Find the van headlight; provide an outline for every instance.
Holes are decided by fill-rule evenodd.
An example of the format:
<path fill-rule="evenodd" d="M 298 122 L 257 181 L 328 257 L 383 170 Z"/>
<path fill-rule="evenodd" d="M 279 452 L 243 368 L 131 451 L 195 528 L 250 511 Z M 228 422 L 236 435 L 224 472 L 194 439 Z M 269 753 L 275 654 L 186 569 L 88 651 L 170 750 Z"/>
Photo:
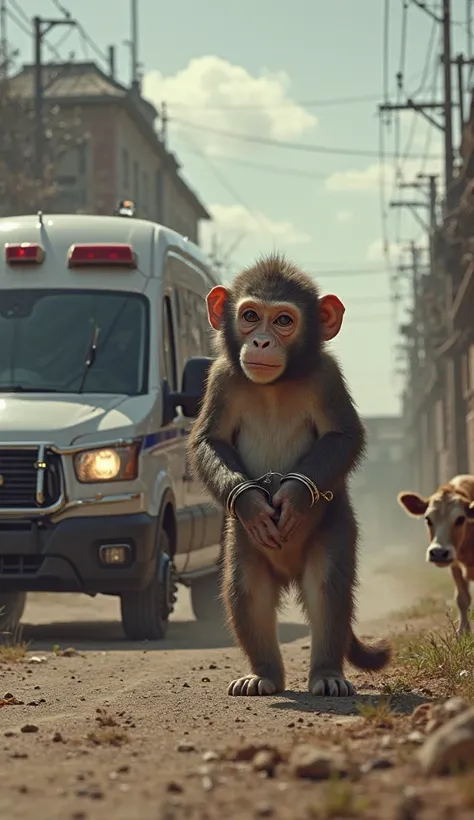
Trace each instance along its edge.
<path fill-rule="evenodd" d="M 74 468 L 77 479 L 82 483 L 93 483 L 117 481 L 127 481 L 135 479 L 138 473 L 138 444 L 128 446 L 97 449 L 80 452 L 74 456 Z"/>

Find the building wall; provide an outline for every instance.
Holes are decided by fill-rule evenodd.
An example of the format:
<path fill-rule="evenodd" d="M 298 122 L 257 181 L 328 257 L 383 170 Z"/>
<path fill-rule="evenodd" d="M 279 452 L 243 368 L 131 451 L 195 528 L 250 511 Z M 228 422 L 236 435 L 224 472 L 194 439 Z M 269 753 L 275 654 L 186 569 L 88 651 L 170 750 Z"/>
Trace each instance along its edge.
<path fill-rule="evenodd" d="M 360 469 L 351 481 L 351 490 L 362 532 L 363 540 L 369 547 L 382 548 L 410 540 L 412 536 L 409 519 L 397 503 L 397 495 L 402 490 L 411 487 L 410 468 L 406 461 L 405 436 L 401 417 L 376 417 L 364 419 L 368 440 L 367 455 Z"/>
<path fill-rule="evenodd" d="M 192 206 L 183 192 L 174 172 L 164 167 L 158 152 L 142 134 L 127 111 L 115 105 L 102 106 L 83 106 L 80 113 L 84 130 L 89 132 L 89 140 L 81 150 L 74 148 L 64 156 L 58 168 L 58 180 L 60 187 L 56 207 L 61 211 L 111 214 L 119 200 L 129 198 L 135 202 L 138 216 L 161 223 L 177 231 L 197 243 L 199 239 L 199 222 Z"/>

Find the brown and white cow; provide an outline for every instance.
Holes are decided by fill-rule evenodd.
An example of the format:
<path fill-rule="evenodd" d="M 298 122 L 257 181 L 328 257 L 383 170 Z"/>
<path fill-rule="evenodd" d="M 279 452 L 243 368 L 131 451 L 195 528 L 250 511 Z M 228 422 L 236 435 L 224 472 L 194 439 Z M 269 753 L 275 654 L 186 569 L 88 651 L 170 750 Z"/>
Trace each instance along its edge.
<path fill-rule="evenodd" d="M 474 581 L 474 475 L 457 475 L 448 483 L 440 487 L 427 499 L 414 492 L 403 492 L 398 495 L 398 502 L 411 517 L 424 517 L 428 527 L 430 541 L 426 555 L 426 561 L 440 567 L 450 567 L 456 588 L 456 600 L 460 615 L 458 633 L 470 632 L 469 610 L 471 603 L 471 596 L 469 590 L 469 581 Z"/>

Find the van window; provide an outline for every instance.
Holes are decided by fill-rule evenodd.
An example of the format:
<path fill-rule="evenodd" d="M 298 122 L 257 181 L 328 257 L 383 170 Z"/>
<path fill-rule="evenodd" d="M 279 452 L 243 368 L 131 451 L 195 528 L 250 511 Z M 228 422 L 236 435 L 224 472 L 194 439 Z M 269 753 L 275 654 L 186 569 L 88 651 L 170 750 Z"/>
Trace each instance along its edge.
<path fill-rule="evenodd" d="M 171 303 L 169 297 L 165 295 L 163 309 L 163 339 L 164 361 L 164 377 L 166 378 L 171 389 L 177 391 L 177 376 L 176 355 L 174 331 Z"/>
<path fill-rule="evenodd" d="M 33 392 L 92 393 L 138 395 L 146 391 L 148 359 L 148 301 L 141 294 L 109 291 L 60 289 L 42 290 L 25 288 L 20 290 L 9 289 L 0 291 L 0 392 Z M 90 367 L 85 364 L 91 357 L 92 343 L 96 342 L 96 354 Z"/>
<path fill-rule="evenodd" d="M 177 297 L 179 302 L 180 318 L 180 336 L 182 355 L 184 360 L 192 356 L 201 355 L 211 355 L 210 340 L 210 331 L 208 321 L 206 303 L 203 297 L 191 290 L 180 286 L 177 290 Z"/>

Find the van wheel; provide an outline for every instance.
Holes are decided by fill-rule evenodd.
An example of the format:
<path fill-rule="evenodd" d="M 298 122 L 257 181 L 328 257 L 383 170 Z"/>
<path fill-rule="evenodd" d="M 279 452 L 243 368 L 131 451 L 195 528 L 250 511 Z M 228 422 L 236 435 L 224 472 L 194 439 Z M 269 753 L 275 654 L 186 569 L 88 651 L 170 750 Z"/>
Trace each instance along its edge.
<path fill-rule="evenodd" d="M 174 569 L 170 551 L 169 537 L 163 529 L 160 534 L 155 572 L 153 578 L 144 590 L 124 593 L 120 596 L 122 624 L 126 637 L 132 641 L 155 640 L 162 640 L 166 635 L 169 617 L 173 610 L 177 595 L 177 588 Z"/>
<path fill-rule="evenodd" d="M 200 578 L 192 581 L 190 590 L 192 607 L 196 620 L 201 621 L 211 621 L 215 622 L 222 621 L 223 611 L 220 597 L 220 573 L 216 572 L 211 575 Z"/>
<path fill-rule="evenodd" d="M 19 626 L 26 604 L 26 593 L 22 592 L 12 592 L 8 593 L 0 593 L 0 642 L 6 643 L 13 642 L 17 639 Z"/>

